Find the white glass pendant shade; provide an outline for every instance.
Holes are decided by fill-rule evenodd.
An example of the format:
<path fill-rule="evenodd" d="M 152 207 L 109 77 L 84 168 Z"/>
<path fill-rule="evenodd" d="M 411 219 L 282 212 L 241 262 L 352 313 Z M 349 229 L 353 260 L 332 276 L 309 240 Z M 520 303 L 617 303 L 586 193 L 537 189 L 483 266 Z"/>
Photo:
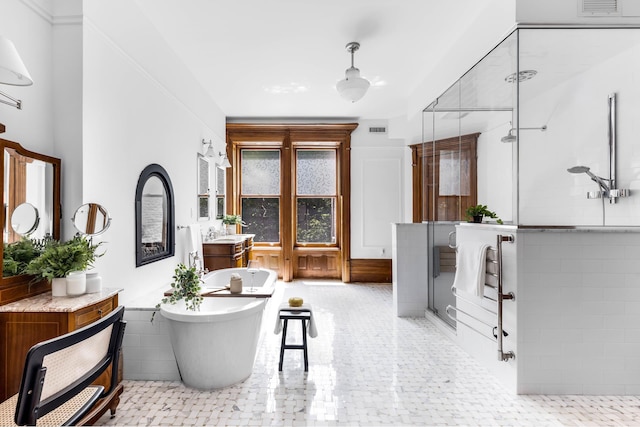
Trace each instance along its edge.
<path fill-rule="evenodd" d="M 229 168 L 232 166 L 229 161 L 226 155 L 227 154 L 220 153 L 220 162 L 216 164 L 218 168 L 223 169 Z"/>
<path fill-rule="evenodd" d="M 351 102 L 355 102 L 361 99 L 366 93 L 370 85 L 369 81 L 361 77 L 359 69 L 352 66 L 345 71 L 345 78 L 337 83 L 336 88 L 338 92 L 342 97 Z"/>
<path fill-rule="evenodd" d="M 13 43 L 8 39 L 3 36 L 0 36 L 0 83 L 9 85 L 24 86 L 32 85 L 33 81 L 26 67 L 22 61 Z"/>

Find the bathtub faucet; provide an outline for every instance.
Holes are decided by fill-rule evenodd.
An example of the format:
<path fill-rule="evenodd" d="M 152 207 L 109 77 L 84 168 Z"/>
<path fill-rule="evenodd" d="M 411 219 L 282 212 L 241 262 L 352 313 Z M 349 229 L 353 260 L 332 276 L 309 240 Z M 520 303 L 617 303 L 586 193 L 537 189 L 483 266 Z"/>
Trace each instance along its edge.
<path fill-rule="evenodd" d="M 208 269 L 204 268 L 200 258 L 197 251 L 193 251 L 195 252 L 189 252 L 189 267 L 191 268 L 195 268 L 198 275 L 200 277 L 209 272 Z"/>

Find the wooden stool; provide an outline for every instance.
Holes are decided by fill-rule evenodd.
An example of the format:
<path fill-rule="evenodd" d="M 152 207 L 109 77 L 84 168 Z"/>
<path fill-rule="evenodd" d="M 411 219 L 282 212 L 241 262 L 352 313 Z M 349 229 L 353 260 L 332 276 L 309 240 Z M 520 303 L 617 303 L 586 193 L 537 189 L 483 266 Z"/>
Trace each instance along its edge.
<path fill-rule="evenodd" d="M 307 322 L 310 321 L 311 313 L 310 311 L 300 311 L 293 309 L 281 309 L 279 313 L 279 318 L 283 323 L 281 346 L 279 364 L 279 371 L 282 371 L 284 354 L 284 351 L 290 349 L 303 350 L 304 358 L 304 369 L 306 373 L 308 369 L 307 334 Z M 301 320 L 302 328 L 302 344 L 286 344 L 287 329 L 289 320 Z"/>

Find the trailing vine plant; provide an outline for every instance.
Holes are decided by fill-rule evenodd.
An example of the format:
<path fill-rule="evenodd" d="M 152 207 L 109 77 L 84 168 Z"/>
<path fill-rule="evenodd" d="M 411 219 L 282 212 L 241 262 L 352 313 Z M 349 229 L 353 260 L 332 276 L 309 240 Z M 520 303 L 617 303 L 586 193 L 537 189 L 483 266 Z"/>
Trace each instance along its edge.
<path fill-rule="evenodd" d="M 198 311 L 203 300 L 201 293 L 201 285 L 202 281 L 195 267 L 187 267 L 181 263 L 176 268 L 171 285 L 172 291 L 171 295 L 165 297 L 155 306 L 156 310 L 160 309 L 161 304 L 175 304 L 181 300 L 185 301 L 186 310 Z M 151 318 L 152 323 L 157 312 L 158 311 L 154 311 Z"/>

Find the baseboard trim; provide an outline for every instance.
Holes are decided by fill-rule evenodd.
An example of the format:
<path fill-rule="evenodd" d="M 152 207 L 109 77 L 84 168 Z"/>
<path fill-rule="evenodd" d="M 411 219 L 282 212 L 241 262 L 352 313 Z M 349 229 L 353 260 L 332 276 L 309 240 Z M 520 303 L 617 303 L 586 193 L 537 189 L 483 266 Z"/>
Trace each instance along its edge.
<path fill-rule="evenodd" d="M 392 283 L 392 263 L 391 259 L 350 259 L 350 282 L 386 283 Z"/>

